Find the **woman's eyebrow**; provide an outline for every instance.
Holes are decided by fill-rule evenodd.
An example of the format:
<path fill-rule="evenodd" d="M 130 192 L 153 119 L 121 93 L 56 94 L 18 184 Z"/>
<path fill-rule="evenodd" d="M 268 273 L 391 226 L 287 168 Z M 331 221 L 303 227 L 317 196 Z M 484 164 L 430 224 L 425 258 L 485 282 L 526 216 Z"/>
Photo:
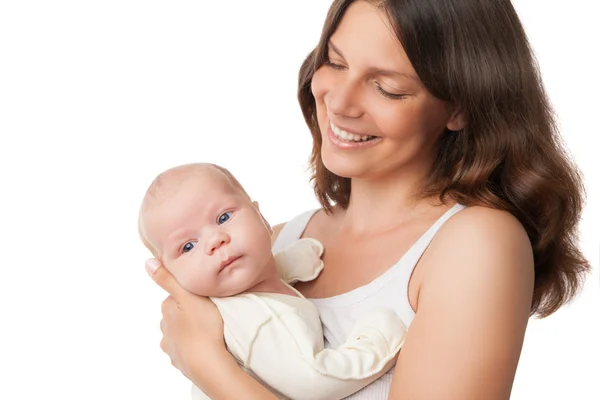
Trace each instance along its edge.
<path fill-rule="evenodd" d="M 370 72 L 375 75 L 393 77 L 391 78 L 398 77 L 404 78 L 420 83 L 419 79 L 411 74 L 406 73 L 393 70 L 374 67 L 370 68 Z M 345 58 L 339 48 L 332 43 L 331 39 L 328 43 L 328 46 L 338 55 L 345 60 Z"/>
<path fill-rule="evenodd" d="M 405 78 L 417 82 L 415 83 L 420 83 L 419 79 L 410 74 L 405 73 L 392 70 L 388 70 L 379 68 L 373 68 L 372 71 L 373 75 L 386 76 L 393 78 Z"/>
<path fill-rule="evenodd" d="M 329 48 L 330 48 L 341 57 L 344 58 L 343 54 L 342 53 L 337 46 L 335 46 L 331 40 L 328 43 Z"/>

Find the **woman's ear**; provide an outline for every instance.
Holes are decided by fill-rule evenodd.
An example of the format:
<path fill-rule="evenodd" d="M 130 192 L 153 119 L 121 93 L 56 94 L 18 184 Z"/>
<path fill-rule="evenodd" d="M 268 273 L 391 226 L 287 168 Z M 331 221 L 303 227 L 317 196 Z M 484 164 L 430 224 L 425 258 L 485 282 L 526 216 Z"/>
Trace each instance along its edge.
<path fill-rule="evenodd" d="M 450 118 L 447 123 L 446 128 L 451 131 L 457 131 L 461 130 L 465 127 L 466 123 L 466 118 L 465 120 L 464 114 L 460 108 L 455 108 L 450 117 Z"/>

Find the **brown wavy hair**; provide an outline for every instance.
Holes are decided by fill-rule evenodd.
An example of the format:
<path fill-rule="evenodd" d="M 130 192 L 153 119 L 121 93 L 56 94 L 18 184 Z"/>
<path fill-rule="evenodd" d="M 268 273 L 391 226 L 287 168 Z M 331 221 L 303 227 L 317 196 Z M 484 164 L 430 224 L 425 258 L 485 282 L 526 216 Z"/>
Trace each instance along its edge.
<path fill-rule="evenodd" d="M 546 95 L 535 58 L 517 14 L 509 0 L 381 0 L 371 2 L 387 14 L 406 53 L 422 83 L 431 94 L 461 109 L 467 122 L 462 131 L 443 132 L 437 144 L 437 157 L 420 194 L 424 197 L 439 196 L 440 201 L 453 200 L 465 205 L 481 205 L 507 211 L 517 217 L 527 231 L 533 248 L 535 268 L 535 284 L 531 313 L 545 318 L 576 296 L 590 267 L 578 247 L 577 227 L 584 202 L 584 189 L 580 173 L 561 142 L 552 109 Z M 331 212 L 334 203 L 347 209 L 350 196 L 350 179 L 338 176 L 327 170 L 321 159 L 322 142 L 311 85 L 312 76 L 326 61 L 329 40 L 353 0 L 335 0 L 330 8 L 318 45 L 303 62 L 299 75 L 298 97 L 306 121 L 313 137 L 313 147 L 310 164 L 315 195 L 327 213 Z"/>

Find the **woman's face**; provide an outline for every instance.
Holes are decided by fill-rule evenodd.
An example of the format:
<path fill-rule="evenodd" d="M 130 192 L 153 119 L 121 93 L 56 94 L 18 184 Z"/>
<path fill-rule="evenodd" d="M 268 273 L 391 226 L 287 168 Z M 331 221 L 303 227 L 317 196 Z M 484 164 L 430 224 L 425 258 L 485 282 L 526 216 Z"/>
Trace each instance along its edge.
<path fill-rule="evenodd" d="M 406 55 L 383 11 L 364 1 L 357 1 L 350 6 L 330 40 L 328 48 L 328 61 L 314 73 L 311 89 L 316 101 L 319 125 L 322 137 L 322 159 L 325 166 L 334 173 L 343 177 L 376 179 L 389 177 L 399 172 L 410 171 L 420 174 L 427 173 L 433 161 L 435 142 L 446 126 L 455 130 L 456 119 L 447 103 L 435 98 L 424 88 Z"/>

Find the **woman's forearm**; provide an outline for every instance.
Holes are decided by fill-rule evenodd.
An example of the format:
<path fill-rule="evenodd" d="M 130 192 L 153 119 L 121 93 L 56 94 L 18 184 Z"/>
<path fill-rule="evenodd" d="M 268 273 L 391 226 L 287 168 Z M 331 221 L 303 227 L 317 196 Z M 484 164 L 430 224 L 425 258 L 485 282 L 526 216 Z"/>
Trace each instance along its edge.
<path fill-rule="evenodd" d="M 228 352 L 227 354 L 217 358 L 218 362 L 216 362 L 207 369 L 210 375 L 201 380 L 207 384 L 199 385 L 200 380 L 193 376 L 189 377 L 193 382 L 202 389 L 204 393 L 214 400 L 229 400 L 234 399 L 257 400 L 279 400 L 276 396 L 245 372 L 242 369 Z"/>

